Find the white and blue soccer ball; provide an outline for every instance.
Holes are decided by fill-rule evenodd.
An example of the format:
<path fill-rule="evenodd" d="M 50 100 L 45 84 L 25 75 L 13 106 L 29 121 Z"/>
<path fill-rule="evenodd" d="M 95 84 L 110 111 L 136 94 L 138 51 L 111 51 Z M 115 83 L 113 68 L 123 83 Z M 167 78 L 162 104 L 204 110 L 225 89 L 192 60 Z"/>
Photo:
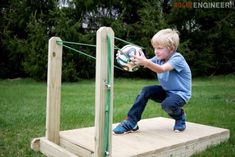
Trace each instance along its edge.
<path fill-rule="evenodd" d="M 119 50 L 118 51 L 117 55 L 115 56 L 117 56 L 116 60 L 117 58 L 117 63 L 126 71 L 132 72 L 137 70 L 139 69 L 139 65 L 137 65 L 131 61 L 131 58 L 135 55 L 140 55 L 140 52 L 141 48 L 135 45 L 126 45 Z"/>

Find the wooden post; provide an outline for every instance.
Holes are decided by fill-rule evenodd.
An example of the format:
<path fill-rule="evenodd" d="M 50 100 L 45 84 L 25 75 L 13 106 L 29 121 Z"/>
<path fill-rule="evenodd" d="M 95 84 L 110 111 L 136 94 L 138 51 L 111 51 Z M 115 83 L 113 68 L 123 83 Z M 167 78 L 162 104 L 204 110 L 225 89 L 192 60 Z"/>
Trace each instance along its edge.
<path fill-rule="evenodd" d="M 46 119 L 46 138 L 50 141 L 58 145 L 60 141 L 59 137 L 60 123 L 60 112 L 61 92 L 61 81 L 62 61 L 62 46 L 55 42 L 62 40 L 58 37 L 53 37 L 49 39 L 48 58 L 48 64 L 47 85 L 47 98 Z"/>
<path fill-rule="evenodd" d="M 108 27 L 102 27 L 97 31 L 96 46 L 96 94 L 95 103 L 96 107 L 95 122 L 95 157 L 113 156 L 112 155 L 111 147 L 112 141 L 112 130 L 113 98 L 113 67 L 114 59 L 113 61 L 114 55 L 114 33 L 112 29 Z M 108 151 L 104 152 L 105 151 L 104 140 L 105 136 L 106 136 L 104 131 L 105 127 L 108 127 L 108 126 L 105 126 L 105 122 L 106 104 L 107 89 L 108 87 L 111 93 L 109 118 L 108 144 L 109 146 Z M 111 78 L 110 83 L 111 84 L 107 85 L 108 73 L 108 59 L 107 40 L 107 36 L 108 34 L 110 40 L 111 46 L 110 44 L 111 50 Z"/>

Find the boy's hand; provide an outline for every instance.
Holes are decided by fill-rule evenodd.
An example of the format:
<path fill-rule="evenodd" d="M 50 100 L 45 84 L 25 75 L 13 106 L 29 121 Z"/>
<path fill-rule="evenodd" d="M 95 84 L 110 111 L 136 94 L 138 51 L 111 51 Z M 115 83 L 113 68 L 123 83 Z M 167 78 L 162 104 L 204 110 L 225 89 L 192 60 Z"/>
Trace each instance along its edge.
<path fill-rule="evenodd" d="M 134 64 L 142 66 L 146 66 L 145 65 L 148 60 L 145 56 L 142 50 L 140 48 L 139 52 L 140 53 L 138 53 L 131 58 L 131 60 Z"/>

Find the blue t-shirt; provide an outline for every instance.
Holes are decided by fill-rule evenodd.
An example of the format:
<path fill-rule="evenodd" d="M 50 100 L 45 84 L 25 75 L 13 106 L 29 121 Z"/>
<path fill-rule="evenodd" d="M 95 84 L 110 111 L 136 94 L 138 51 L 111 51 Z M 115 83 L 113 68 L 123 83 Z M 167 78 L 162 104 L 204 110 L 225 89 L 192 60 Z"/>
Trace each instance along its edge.
<path fill-rule="evenodd" d="M 191 71 L 189 66 L 184 58 L 180 53 L 176 52 L 170 57 L 170 59 L 166 62 L 169 62 L 172 66 L 174 69 L 170 71 L 162 73 L 157 73 L 158 79 L 160 83 L 164 90 L 168 93 L 173 93 L 178 95 L 184 99 L 187 102 L 190 98 L 192 94 L 192 80 Z M 156 56 L 150 59 L 153 63 L 161 65 L 165 63 L 165 61 L 163 60 L 159 60 Z"/>

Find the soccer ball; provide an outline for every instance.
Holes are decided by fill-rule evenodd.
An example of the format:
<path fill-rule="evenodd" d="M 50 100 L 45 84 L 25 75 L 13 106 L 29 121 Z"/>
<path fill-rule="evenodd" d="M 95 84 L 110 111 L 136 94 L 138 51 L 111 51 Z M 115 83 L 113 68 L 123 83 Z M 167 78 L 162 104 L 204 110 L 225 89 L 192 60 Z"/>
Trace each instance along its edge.
<path fill-rule="evenodd" d="M 140 52 L 141 48 L 135 45 L 127 45 L 123 47 L 119 50 L 118 51 L 117 56 L 116 60 L 117 58 L 117 63 L 126 71 L 132 72 L 137 70 L 139 69 L 139 65 L 134 64 L 131 60 L 131 57 L 135 55 L 140 55 L 139 50 Z"/>

